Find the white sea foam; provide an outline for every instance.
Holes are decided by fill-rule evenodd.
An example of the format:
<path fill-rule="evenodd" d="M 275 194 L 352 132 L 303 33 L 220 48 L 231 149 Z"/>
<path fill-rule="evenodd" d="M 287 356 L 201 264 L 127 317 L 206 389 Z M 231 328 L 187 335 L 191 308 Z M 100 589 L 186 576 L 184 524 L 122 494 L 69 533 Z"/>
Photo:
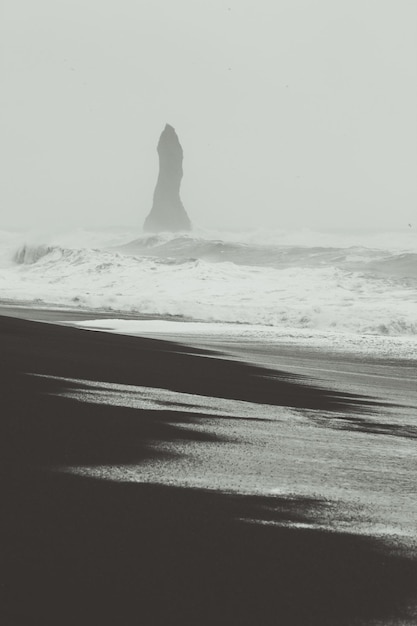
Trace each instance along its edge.
<path fill-rule="evenodd" d="M 346 333 L 312 330 L 244 324 L 195 322 L 167 320 L 162 319 L 150 320 L 113 319 L 92 319 L 72 323 L 85 329 L 139 336 L 147 336 L 159 338 L 164 337 L 171 340 L 192 341 L 197 344 L 205 344 L 207 339 L 223 342 L 262 342 L 282 344 L 295 344 L 328 350 L 354 353 L 388 359 L 398 359 L 417 360 L 417 337 Z"/>
<path fill-rule="evenodd" d="M 326 334 L 333 337 L 394 336 L 415 339 L 417 335 L 417 248 L 412 233 L 380 234 L 363 234 L 359 237 L 304 232 L 298 233 L 209 233 L 146 235 L 132 241 L 131 233 L 121 230 L 97 233 L 77 232 L 24 239 L 21 234 L 0 233 L 2 252 L 0 256 L 0 287 L 2 300 L 15 300 L 110 311 L 153 315 L 172 316 L 212 323 L 245 324 L 253 329 L 263 327 L 288 336 L 293 332 L 298 336 Z"/>

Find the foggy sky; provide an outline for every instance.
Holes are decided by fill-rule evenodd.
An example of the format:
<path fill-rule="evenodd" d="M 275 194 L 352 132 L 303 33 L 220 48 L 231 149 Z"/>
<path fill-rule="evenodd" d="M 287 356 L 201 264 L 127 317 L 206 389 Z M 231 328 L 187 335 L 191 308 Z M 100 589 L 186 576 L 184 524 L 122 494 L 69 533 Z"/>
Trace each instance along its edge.
<path fill-rule="evenodd" d="M 193 223 L 208 228 L 320 228 L 347 227 L 406 228 L 409 221 L 417 227 L 417 3 L 413 0 L 256 0 L 0 0 L 1 61 L 1 158 L 0 229 L 51 226 L 83 227 L 129 225 L 139 231 L 151 206 L 158 168 L 156 145 L 166 122 L 175 127 L 184 150 L 183 202 Z"/>

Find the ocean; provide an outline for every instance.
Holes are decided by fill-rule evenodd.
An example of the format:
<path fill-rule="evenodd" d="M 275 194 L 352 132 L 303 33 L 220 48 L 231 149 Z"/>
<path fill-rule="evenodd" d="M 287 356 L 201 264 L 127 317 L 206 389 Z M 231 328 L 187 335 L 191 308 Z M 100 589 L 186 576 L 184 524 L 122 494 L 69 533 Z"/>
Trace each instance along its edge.
<path fill-rule="evenodd" d="M 41 307 L 66 307 L 91 311 L 92 320 L 95 312 L 107 312 L 116 320 L 122 314 L 162 317 L 184 329 L 284 341 L 318 344 L 336 348 L 362 350 L 403 358 L 417 358 L 417 233 L 411 229 L 400 232 L 334 232 L 292 231 L 216 232 L 199 229 L 189 234 L 138 235 L 133 230 L 79 231 L 46 235 L 0 232 L 0 298 L 3 304 L 13 303 Z"/>

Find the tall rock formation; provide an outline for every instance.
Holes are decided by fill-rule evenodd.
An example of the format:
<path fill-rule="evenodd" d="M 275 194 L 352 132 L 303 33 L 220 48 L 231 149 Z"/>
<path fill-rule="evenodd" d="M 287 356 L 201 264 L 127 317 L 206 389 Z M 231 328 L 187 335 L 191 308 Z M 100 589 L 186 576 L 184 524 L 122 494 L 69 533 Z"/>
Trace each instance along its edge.
<path fill-rule="evenodd" d="M 159 157 L 159 173 L 153 199 L 153 206 L 144 223 L 144 230 L 148 232 L 175 231 L 191 231 L 191 223 L 185 210 L 180 197 L 180 187 L 183 174 L 182 162 L 183 158 L 183 151 L 174 128 L 167 123 L 160 137 L 157 149 Z"/>

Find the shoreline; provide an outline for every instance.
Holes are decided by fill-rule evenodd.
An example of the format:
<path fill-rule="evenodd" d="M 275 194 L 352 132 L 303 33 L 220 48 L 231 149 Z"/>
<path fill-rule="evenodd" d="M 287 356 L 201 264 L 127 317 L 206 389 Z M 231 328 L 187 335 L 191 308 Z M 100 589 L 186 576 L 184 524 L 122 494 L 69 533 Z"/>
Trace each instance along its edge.
<path fill-rule="evenodd" d="M 199 327 L 207 328 L 208 324 L 165 316 L 127 314 L 123 317 L 118 311 L 116 319 L 113 312 L 60 308 L 33 308 L 16 304 L 7 306 L 0 304 L 0 314 L 13 317 L 109 334 L 148 339 L 171 343 L 214 353 L 217 358 L 230 359 L 272 370 L 283 369 L 295 375 L 301 374 L 314 383 L 330 386 L 336 390 L 344 389 L 349 393 L 378 397 L 392 404 L 403 403 L 406 395 L 408 405 L 417 411 L 417 352 L 415 360 L 397 356 L 393 358 L 383 355 L 325 346 L 310 345 L 299 340 L 289 343 L 282 338 L 273 341 L 260 337 L 251 337 L 228 333 L 228 328 L 220 333 L 200 331 Z M 238 333 L 240 325 L 231 325 Z M 227 325 L 212 323 L 221 328 Z"/>
<path fill-rule="evenodd" d="M 237 344 L 250 348 L 253 343 L 271 343 L 288 353 L 292 351 L 324 355 L 330 358 L 346 357 L 356 361 L 383 362 L 391 361 L 399 366 L 414 367 L 417 363 L 417 338 L 398 335 L 356 335 L 348 333 L 330 333 L 326 331 L 314 331 L 298 329 L 288 329 L 284 331 L 274 327 L 220 322 L 205 322 L 173 315 L 144 314 L 135 312 L 109 311 L 98 309 L 69 308 L 64 306 L 35 306 L 31 303 L 0 301 L 0 315 L 10 316 L 29 320 L 76 326 L 131 336 L 144 336 L 205 346 L 216 350 L 226 346 L 234 353 Z M 103 320 L 108 320 L 108 325 L 103 325 Z"/>

